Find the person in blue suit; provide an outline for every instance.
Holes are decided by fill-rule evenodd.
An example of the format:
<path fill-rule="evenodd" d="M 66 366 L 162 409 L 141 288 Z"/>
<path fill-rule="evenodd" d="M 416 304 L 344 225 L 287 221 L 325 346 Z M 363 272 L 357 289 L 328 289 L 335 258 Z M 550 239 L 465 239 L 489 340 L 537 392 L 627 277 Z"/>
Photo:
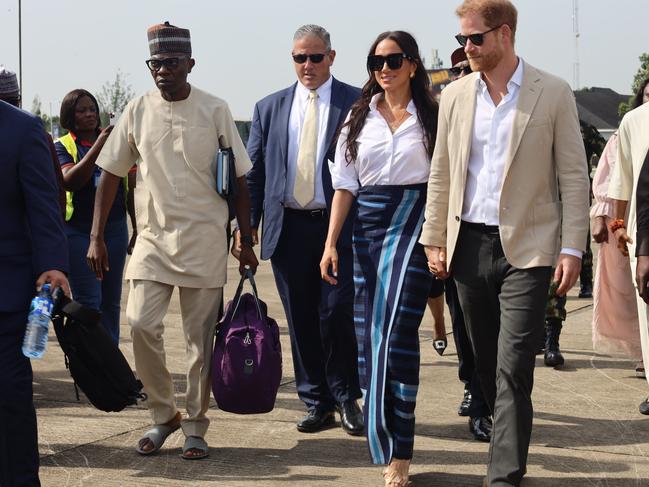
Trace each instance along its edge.
<path fill-rule="evenodd" d="M 50 283 L 54 289 L 60 287 L 69 296 L 69 286 L 65 274 L 68 270 L 68 251 L 58 200 L 58 188 L 45 133 L 39 119 L 3 101 L 0 101 L 0 244 L 0 357 L 0 475 L 0 485 L 27 487 L 40 486 L 38 475 L 39 461 L 36 416 L 32 396 L 32 371 L 30 362 L 21 352 L 31 298 L 43 284 Z"/>
<path fill-rule="evenodd" d="M 335 79 L 330 72 L 336 53 L 331 48 L 330 35 L 323 27 L 311 24 L 300 27 L 295 33 L 292 56 L 298 81 L 290 87 L 267 96 L 256 104 L 247 149 L 253 165 L 247 176 L 251 199 L 252 244 L 258 242 L 257 230 L 263 218 L 261 250 L 261 259 L 270 259 L 278 291 L 282 300 L 288 323 L 298 396 L 307 406 L 307 415 L 296 424 L 300 432 L 315 432 L 335 423 L 334 411 L 339 410 L 343 430 L 353 435 L 363 434 L 362 415 L 356 401 L 361 395 L 358 380 L 356 342 L 353 323 L 353 300 L 354 294 L 352 273 L 351 218 L 347 222 L 339 243 L 340 262 L 337 287 L 321 281 L 319 266 L 328 227 L 328 213 L 334 193 L 327 161 L 333 159 L 338 128 L 344 120 L 350 107 L 359 98 L 360 90 Z"/>

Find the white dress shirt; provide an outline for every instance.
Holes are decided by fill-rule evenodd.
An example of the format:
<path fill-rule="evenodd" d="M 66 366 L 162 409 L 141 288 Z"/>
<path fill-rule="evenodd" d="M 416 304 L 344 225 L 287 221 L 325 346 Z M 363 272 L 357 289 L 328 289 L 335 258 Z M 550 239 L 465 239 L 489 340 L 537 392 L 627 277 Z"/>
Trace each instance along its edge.
<path fill-rule="evenodd" d="M 303 208 L 294 198 L 294 191 L 299 143 L 310 90 L 299 82 L 297 84 L 290 113 L 288 131 L 287 168 L 287 175 L 283 206 L 295 209 L 322 209 L 327 207 L 322 182 L 322 167 L 325 149 L 324 144 L 327 131 L 332 87 L 332 76 L 317 89 L 318 131 L 316 168 L 315 175 L 315 190 L 314 199 Z"/>
<path fill-rule="evenodd" d="M 477 93 L 470 155 L 468 165 L 462 213 L 462 220 L 469 222 L 497 226 L 499 225 L 499 215 L 500 199 L 504 177 L 505 164 L 508 153 L 515 114 L 523 78 L 523 62 L 519 59 L 518 65 L 507 85 L 507 93 L 496 106 L 490 95 L 486 84 L 480 75 L 475 85 Z M 576 249 L 562 248 L 561 252 L 582 258 L 582 252 Z"/>
<path fill-rule="evenodd" d="M 358 155 L 355 161 L 347 163 L 345 156 L 348 128 L 343 129 L 337 143 L 335 158 L 335 162 L 328 161 L 334 190 L 343 189 L 357 195 L 359 187 L 373 185 L 407 185 L 427 182 L 430 170 L 430 160 L 424 144 L 424 133 L 418 120 L 415 104 L 411 99 L 406 109 L 410 115 L 393 133 L 385 119 L 377 109 L 377 103 L 383 94 L 375 94 L 370 103 L 370 110 L 358 138 Z"/>

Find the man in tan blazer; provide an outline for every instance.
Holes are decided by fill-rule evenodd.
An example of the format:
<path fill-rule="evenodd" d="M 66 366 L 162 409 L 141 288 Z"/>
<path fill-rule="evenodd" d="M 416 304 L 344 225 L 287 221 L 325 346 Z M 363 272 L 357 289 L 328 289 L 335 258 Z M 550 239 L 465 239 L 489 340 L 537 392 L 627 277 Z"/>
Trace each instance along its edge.
<path fill-rule="evenodd" d="M 432 159 L 425 221 L 420 242 L 425 246 L 431 272 L 444 279 L 452 268 L 475 357 L 482 388 L 494 420 L 487 478 L 483 484 L 493 486 L 518 485 L 525 473 L 533 415 L 531 400 L 535 354 L 543 335 L 544 309 L 553 266 L 557 266 L 553 279 L 559 282 L 558 293 L 563 295 L 576 283 L 587 236 L 589 184 L 575 101 L 568 84 L 523 62 L 514 51 L 517 11 L 509 0 L 466 0 L 457 10 L 461 33 L 455 37 L 464 48 L 474 73 L 449 85 L 441 96 L 436 147 Z"/>

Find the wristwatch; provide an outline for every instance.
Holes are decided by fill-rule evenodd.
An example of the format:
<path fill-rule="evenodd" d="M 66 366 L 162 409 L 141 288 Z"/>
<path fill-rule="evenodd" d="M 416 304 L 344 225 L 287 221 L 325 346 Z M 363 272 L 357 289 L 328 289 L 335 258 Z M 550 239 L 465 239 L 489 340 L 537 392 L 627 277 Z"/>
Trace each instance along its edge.
<path fill-rule="evenodd" d="M 253 247 L 254 244 L 253 239 L 251 235 L 241 235 L 240 240 L 242 245 L 246 245 L 250 247 Z"/>

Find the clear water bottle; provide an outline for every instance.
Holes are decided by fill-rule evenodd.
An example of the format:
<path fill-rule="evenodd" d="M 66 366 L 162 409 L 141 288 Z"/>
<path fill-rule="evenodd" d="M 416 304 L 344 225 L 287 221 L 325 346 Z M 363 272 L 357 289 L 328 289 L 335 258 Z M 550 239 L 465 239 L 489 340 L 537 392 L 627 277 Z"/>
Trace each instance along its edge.
<path fill-rule="evenodd" d="M 39 359 L 44 355 L 48 340 L 48 332 L 53 306 L 53 299 L 50 287 L 50 284 L 44 284 L 41 289 L 31 302 L 27 325 L 22 348 L 23 354 L 30 359 Z"/>

